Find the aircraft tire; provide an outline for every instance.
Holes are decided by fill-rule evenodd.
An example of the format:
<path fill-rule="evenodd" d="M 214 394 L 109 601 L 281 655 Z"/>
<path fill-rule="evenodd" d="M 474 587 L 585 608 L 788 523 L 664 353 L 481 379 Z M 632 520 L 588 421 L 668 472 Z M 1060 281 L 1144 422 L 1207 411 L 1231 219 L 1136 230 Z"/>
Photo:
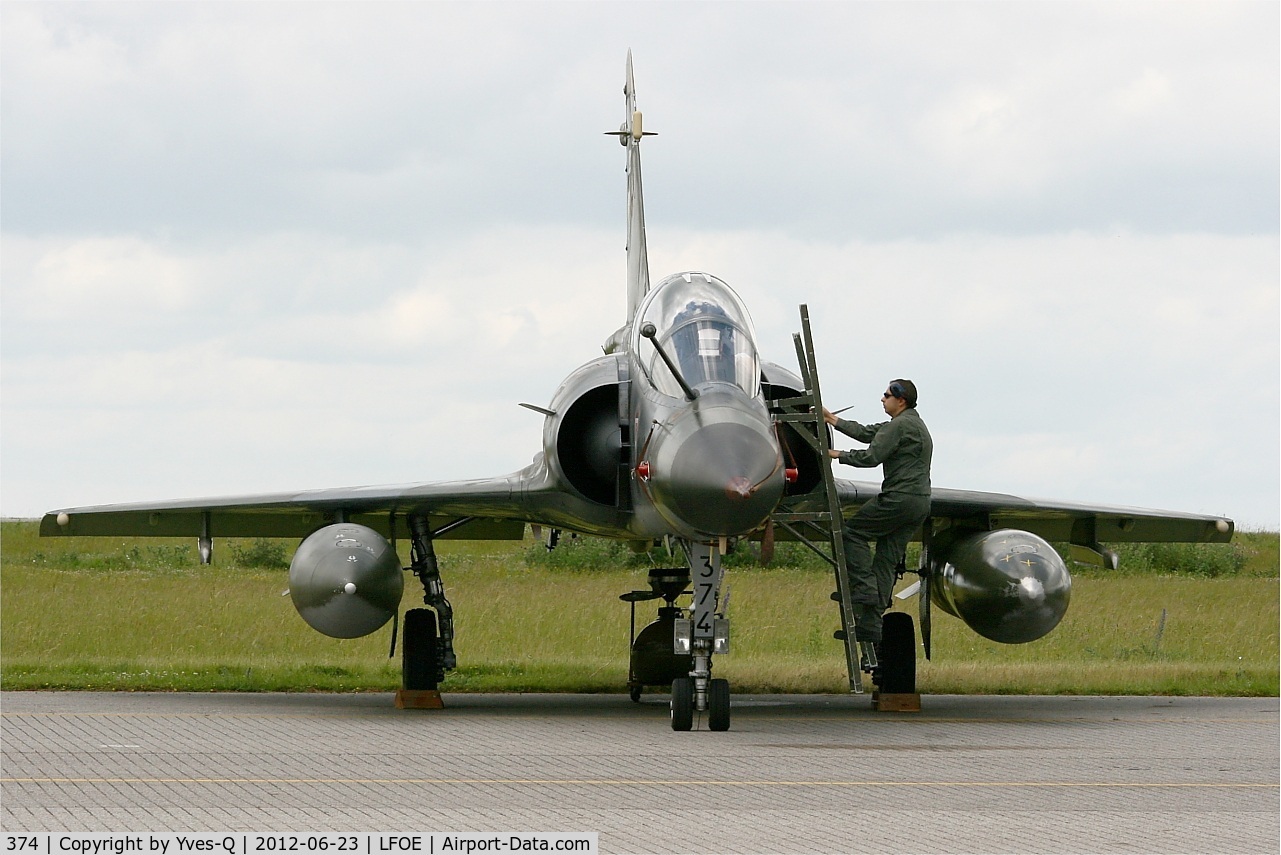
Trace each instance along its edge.
<path fill-rule="evenodd" d="M 693 683 L 691 677 L 675 678 L 672 685 L 671 710 L 671 726 L 674 731 L 688 731 L 692 729 L 694 700 Z"/>
<path fill-rule="evenodd" d="M 722 679 L 712 679 L 709 684 L 708 713 L 708 726 L 711 731 L 728 731 L 730 726 L 730 692 L 728 680 Z"/>
<path fill-rule="evenodd" d="M 916 692 L 916 651 L 914 623 L 910 614 L 903 612 L 891 612 L 884 615 L 882 640 L 880 654 L 880 692 L 887 694 L 910 694 Z"/>
<path fill-rule="evenodd" d="M 437 622 L 435 612 L 427 608 L 410 609 L 405 614 L 402 635 L 402 685 L 405 690 L 436 690 L 443 675 L 439 671 Z"/>
<path fill-rule="evenodd" d="M 632 702 L 639 703 L 642 695 L 642 686 L 638 685 L 629 685 L 629 696 Z"/>

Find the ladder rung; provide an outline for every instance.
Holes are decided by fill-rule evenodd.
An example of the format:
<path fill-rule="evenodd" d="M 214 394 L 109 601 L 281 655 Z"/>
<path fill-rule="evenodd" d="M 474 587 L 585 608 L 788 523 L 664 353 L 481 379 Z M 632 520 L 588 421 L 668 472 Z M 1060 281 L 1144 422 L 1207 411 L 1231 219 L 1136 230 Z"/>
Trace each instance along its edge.
<path fill-rule="evenodd" d="M 772 407 L 786 407 L 813 406 L 813 395 L 805 395 L 798 397 L 793 397 L 768 400 L 768 405 Z"/>

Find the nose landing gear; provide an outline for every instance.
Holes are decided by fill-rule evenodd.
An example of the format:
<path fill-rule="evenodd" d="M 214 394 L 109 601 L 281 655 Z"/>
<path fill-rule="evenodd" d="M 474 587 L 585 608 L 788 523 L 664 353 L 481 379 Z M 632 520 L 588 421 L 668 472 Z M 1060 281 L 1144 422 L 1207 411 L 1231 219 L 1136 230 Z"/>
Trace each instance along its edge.
<path fill-rule="evenodd" d="M 619 598 L 632 604 L 632 646 L 628 685 L 631 700 L 638 702 L 644 686 L 671 686 L 670 714 L 672 730 L 687 731 L 693 728 L 696 712 L 706 712 L 709 730 L 728 731 L 730 724 L 730 694 L 728 680 L 711 678 L 713 654 L 728 652 L 728 624 L 720 594 L 722 576 L 721 556 L 716 544 L 681 542 L 690 568 L 656 568 L 650 572 L 650 591 L 631 591 Z M 658 617 L 637 635 L 635 631 L 635 602 L 661 598 L 667 603 L 659 609 Z M 686 593 L 692 593 L 693 600 L 688 609 L 675 606 L 676 599 Z M 686 590 L 692 579 L 692 590 Z"/>

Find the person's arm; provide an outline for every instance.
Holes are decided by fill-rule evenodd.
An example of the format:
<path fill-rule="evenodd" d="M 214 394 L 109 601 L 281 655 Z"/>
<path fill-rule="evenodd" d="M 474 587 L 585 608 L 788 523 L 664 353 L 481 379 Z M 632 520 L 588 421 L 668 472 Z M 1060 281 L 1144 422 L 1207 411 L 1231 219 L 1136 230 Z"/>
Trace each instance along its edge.
<path fill-rule="evenodd" d="M 854 422 L 846 422 L 862 429 L 861 434 L 868 436 L 867 440 L 854 433 L 847 434 L 861 441 L 871 442 L 867 449 L 846 451 L 835 453 L 832 456 L 844 464 L 862 468 L 872 468 L 880 465 L 894 452 L 901 440 L 901 431 L 894 428 L 893 421 L 869 426 L 864 426 Z"/>
<path fill-rule="evenodd" d="M 838 431 L 860 442 L 871 443 L 879 431 L 889 422 L 870 425 L 864 425 L 855 421 L 842 419 L 835 416 L 832 425 Z"/>

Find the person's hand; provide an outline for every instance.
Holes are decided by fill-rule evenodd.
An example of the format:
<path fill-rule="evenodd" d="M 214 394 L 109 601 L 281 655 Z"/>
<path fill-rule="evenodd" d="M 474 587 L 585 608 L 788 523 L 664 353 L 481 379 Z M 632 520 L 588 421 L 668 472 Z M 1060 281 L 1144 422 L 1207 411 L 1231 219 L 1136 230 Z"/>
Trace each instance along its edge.
<path fill-rule="evenodd" d="M 823 407 L 823 418 L 826 423 L 835 427 L 837 420 L 836 414 L 834 414 L 825 407 Z"/>

